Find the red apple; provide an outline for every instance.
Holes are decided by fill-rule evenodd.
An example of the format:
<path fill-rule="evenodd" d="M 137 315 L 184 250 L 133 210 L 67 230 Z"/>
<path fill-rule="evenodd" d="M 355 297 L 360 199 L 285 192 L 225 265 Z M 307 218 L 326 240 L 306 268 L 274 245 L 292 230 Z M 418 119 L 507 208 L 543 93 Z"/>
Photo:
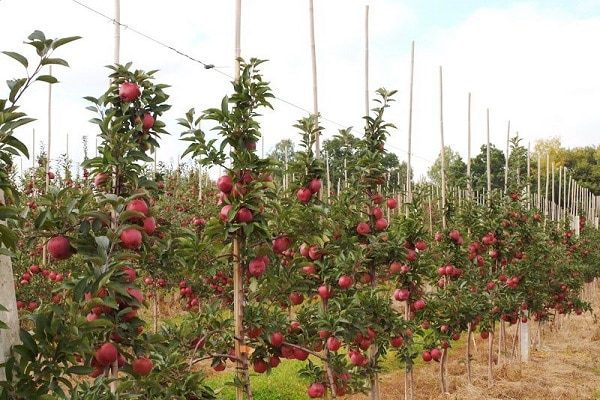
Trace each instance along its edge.
<path fill-rule="evenodd" d="M 233 180 L 231 176 L 228 175 L 224 175 L 217 179 L 217 188 L 222 192 L 226 194 L 229 194 L 232 190 L 234 186 Z"/>
<path fill-rule="evenodd" d="M 128 228 L 123 231 L 120 236 L 121 242 L 121 246 L 127 249 L 133 250 L 137 249 L 142 245 L 143 235 L 138 229 L 134 228 Z"/>
<path fill-rule="evenodd" d="M 397 200 L 393 198 L 388 198 L 386 201 L 387 207 L 390 209 L 395 209 L 397 206 Z"/>
<path fill-rule="evenodd" d="M 334 351 L 338 351 L 341 346 L 341 342 L 334 336 L 332 336 L 327 339 L 327 348 L 331 351 L 336 352 Z"/>
<path fill-rule="evenodd" d="M 47 250 L 51 257 L 52 257 L 56 260 L 63 260 L 68 258 L 72 256 L 73 250 L 71 247 L 69 239 L 63 236 L 55 236 L 50 239 L 47 244 Z"/>
<path fill-rule="evenodd" d="M 388 223 L 387 219 L 383 218 L 380 218 L 376 220 L 375 224 L 377 228 L 377 229 L 382 230 L 386 229 L 388 227 Z"/>
<path fill-rule="evenodd" d="M 153 367 L 153 361 L 150 359 L 146 357 L 142 356 L 137 358 L 132 362 L 132 366 L 133 372 L 141 376 L 144 376 L 149 374 Z"/>
<path fill-rule="evenodd" d="M 255 277 L 260 277 L 265 271 L 267 266 L 263 258 L 262 257 L 258 257 L 251 260 L 248 265 L 248 270 L 250 274 L 251 275 Z"/>
<path fill-rule="evenodd" d="M 342 275 L 338 280 L 338 284 L 341 288 L 346 289 L 352 286 L 353 282 L 353 279 L 350 277 L 346 275 Z"/>
<path fill-rule="evenodd" d="M 303 203 L 307 203 L 311 199 L 312 195 L 311 189 L 307 188 L 301 188 L 297 190 L 296 195 L 299 201 Z"/>
<path fill-rule="evenodd" d="M 129 82 L 125 82 L 120 85 L 119 91 L 119 98 L 124 102 L 131 102 L 137 99 L 141 94 L 140 87 L 135 83 Z"/>
<path fill-rule="evenodd" d="M 321 383 L 312 383 L 307 389 L 307 395 L 311 398 L 321 398 L 325 395 L 326 389 L 325 391 L 325 386 Z"/>
<path fill-rule="evenodd" d="M 410 296 L 410 292 L 408 289 L 404 288 L 399 288 L 394 291 L 394 298 L 399 301 L 407 301 Z"/>
<path fill-rule="evenodd" d="M 155 121 L 154 117 L 149 113 L 145 113 L 143 116 L 142 124 L 142 128 L 143 130 L 147 130 L 151 129 L 154 125 Z"/>
<path fill-rule="evenodd" d="M 267 371 L 268 367 L 267 363 L 264 360 L 260 359 L 256 361 L 255 361 L 253 365 L 253 370 L 258 373 L 262 373 L 261 374 Z"/>
<path fill-rule="evenodd" d="M 383 217 L 383 211 L 382 209 L 378 207 L 374 207 L 372 210 L 372 215 L 376 218 L 374 219 L 379 219 Z"/>
<path fill-rule="evenodd" d="M 141 199 L 135 199 L 133 200 L 127 204 L 126 209 L 128 211 L 133 211 L 141 213 L 145 216 L 148 214 L 149 209 L 148 205 L 145 200 Z M 139 220 L 142 218 L 138 217 L 133 217 L 132 220 Z"/>
<path fill-rule="evenodd" d="M 234 207 L 228 203 L 227 205 L 223 206 L 220 212 L 220 217 L 222 221 L 227 222 L 228 222 L 229 219 L 228 218 L 229 211 Z"/>
<path fill-rule="evenodd" d="M 318 295 L 323 299 L 327 299 L 331 298 L 333 294 L 333 290 L 324 285 L 320 286 L 319 287 L 317 290 Z"/>
<path fill-rule="evenodd" d="M 291 304 L 297 305 L 301 304 L 304 300 L 304 297 L 302 293 L 297 292 L 293 292 L 289 295 L 290 301 L 293 303 Z"/>
<path fill-rule="evenodd" d="M 128 282 L 130 283 L 135 281 L 136 277 L 136 273 L 135 269 L 131 267 L 126 266 L 121 268 L 121 270 L 125 273 L 124 282 Z"/>
<path fill-rule="evenodd" d="M 270 339 L 271 345 L 275 347 L 279 347 L 283 344 L 284 338 L 283 334 L 279 333 L 281 332 L 276 332 L 272 334 L 271 333 Z"/>
<path fill-rule="evenodd" d="M 403 337 L 401 336 L 396 336 L 390 339 L 390 343 L 393 347 L 398 348 L 402 346 L 403 344 Z"/>
<path fill-rule="evenodd" d="M 360 222 L 357 226 L 356 230 L 358 234 L 362 235 L 366 235 L 367 234 L 370 232 L 370 228 L 368 224 L 364 222 Z"/>
<path fill-rule="evenodd" d="M 108 342 L 101 345 L 97 350 L 95 354 L 96 359 L 100 365 L 105 366 L 109 365 L 116 361 L 118 357 L 118 348 L 112 343 Z"/>
<path fill-rule="evenodd" d="M 253 215 L 251 210 L 245 207 L 241 207 L 236 214 L 236 218 L 235 216 L 236 221 L 243 223 L 248 223 L 252 221 L 253 219 Z"/>
<path fill-rule="evenodd" d="M 291 240 L 288 236 L 284 235 L 280 235 L 278 236 L 272 240 L 272 248 L 275 253 L 282 253 L 287 250 L 290 246 L 291 244 Z"/>
<path fill-rule="evenodd" d="M 154 232 L 156 229 L 156 221 L 154 217 L 147 217 L 143 219 L 143 229 L 146 233 L 147 235 L 151 236 Z"/>
<path fill-rule="evenodd" d="M 314 178 L 308 183 L 307 188 L 312 192 L 310 193 L 315 193 L 319 191 L 321 188 L 322 187 L 321 180 L 317 178 Z"/>

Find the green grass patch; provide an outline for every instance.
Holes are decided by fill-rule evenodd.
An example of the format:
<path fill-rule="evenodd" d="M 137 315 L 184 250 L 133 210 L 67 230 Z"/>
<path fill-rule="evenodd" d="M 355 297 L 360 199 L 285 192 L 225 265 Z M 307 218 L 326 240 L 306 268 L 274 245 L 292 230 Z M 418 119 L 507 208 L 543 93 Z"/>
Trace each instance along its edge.
<path fill-rule="evenodd" d="M 270 373 L 260 374 L 251 372 L 250 378 L 253 394 L 255 400 L 305 400 L 307 397 L 306 390 L 310 382 L 298 376 L 298 370 L 304 366 L 303 362 L 284 359 L 277 368 L 272 369 Z M 236 388 L 226 384 L 233 382 L 234 372 L 223 372 L 223 373 L 207 379 L 206 384 L 218 391 L 218 396 L 224 400 L 235 400 L 236 396 Z"/>

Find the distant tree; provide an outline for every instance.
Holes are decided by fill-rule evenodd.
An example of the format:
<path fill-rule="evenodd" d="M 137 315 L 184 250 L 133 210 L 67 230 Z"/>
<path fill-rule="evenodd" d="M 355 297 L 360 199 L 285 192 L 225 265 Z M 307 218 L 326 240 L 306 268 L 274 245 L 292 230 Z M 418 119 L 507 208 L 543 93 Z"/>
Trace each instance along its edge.
<path fill-rule="evenodd" d="M 473 191 L 487 191 L 487 145 L 482 145 L 478 155 L 471 159 L 471 168 Z M 506 158 L 504 153 L 492 144 L 490 144 L 491 183 L 492 190 L 504 190 L 504 179 Z"/>
<path fill-rule="evenodd" d="M 283 181 L 283 173 L 285 170 L 286 162 L 290 163 L 294 162 L 296 157 L 295 153 L 294 144 L 291 139 L 284 139 L 274 145 L 274 147 L 266 154 L 271 158 L 281 165 L 281 168 L 275 168 L 273 172 L 273 177 L 276 181 L 281 182 Z"/>
<path fill-rule="evenodd" d="M 336 187 L 339 181 L 343 183 L 353 174 L 355 155 L 359 146 L 360 139 L 351 133 L 352 127 L 341 129 L 330 139 L 323 141 L 323 154 L 329 164 L 329 173 L 332 187 Z"/>
<path fill-rule="evenodd" d="M 583 187 L 587 188 L 595 195 L 600 195 L 600 146 L 595 147 L 591 146 L 587 146 L 564 151 L 564 166 L 568 169 L 571 176 L 577 183 Z"/>
<path fill-rule="evenodd" d="M 453 150 L 448 146 L 444 146 L 444 159 L 446 172 L 445 179 L 446 187 L 451 188 L 467 188 L 467 167 L 459 153 Z M 441 185 L 442 181 L 442 155 L 440 151 L 437 159 L 429 169 L 428 174 L 429 179 L 437 185 Z"/>

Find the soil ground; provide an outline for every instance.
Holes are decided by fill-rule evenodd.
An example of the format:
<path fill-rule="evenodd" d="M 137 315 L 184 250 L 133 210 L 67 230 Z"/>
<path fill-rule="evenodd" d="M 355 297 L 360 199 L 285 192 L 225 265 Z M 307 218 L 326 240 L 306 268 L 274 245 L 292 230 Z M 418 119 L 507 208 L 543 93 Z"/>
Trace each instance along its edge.
<path fill-rule="evenodd" d="M 518 352 L 511 360 L 512 348 L 520 348 L 515 338 L 517 331 L 516 326 L 506 328 L 505 341 L 507 350 L 502 352 L 498 363 L 498 347 L 499 331 L 495 336 L 493 374 L 493 385 L 489 386 L 488 375 L 488 343 L 475 334 L 475 346 L 472 346 L 472 383 L 468 384 L 467 380 L 464 343 L 461 347 L 453 349 L 448 358 L 447 393 L 441 394 L 439 382 L 439 363 L 432 362 L 417 366 L 414 371 L 414 400 L 492 400 L 496 399 L 535 400 L 577 400 L 600 399 L 600 326 L 597 315 L 600 309 L 600 297 L 597 286 L 591 290 L 588 286 L 589 301 L 593 304 L 593 312 L 580 315 L 563 316 L 554 324 L 542 326 L 538 335 L 539 323 L 530 323 L 530 338 L 537 338 L 534 348 L 530 350 L 530 358 L 528 362 L 521 362 Z M 381 400 L 396 400 L 405 399 L 405 373 L 401 371 L 383 375 L 381 385 Z M 366 400 L 369 396 L 361 395 L 345 397 L 354 400 Z"/>

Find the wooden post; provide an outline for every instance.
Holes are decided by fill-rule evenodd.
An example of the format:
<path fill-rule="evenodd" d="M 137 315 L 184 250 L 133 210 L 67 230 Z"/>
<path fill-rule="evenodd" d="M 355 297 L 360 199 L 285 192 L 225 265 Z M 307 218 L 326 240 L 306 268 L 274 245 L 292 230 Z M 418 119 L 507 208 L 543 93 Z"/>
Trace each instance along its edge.
<path fill-rule="evenodd" d="M 473 190 L 472 186 L 471 167 L 471 94 L 469 91 L 468 96 L 468 107 L 467 118 L 468 116 L 467 125 L 467 139 L 468 144 L 467 149 L 467 183 L 468 199 L 471 200 L 473 196 L 472 190 Z"/>
<path fill-rule="evenodd" d="M 488 196 L 488 200 L 491 201 L 491 192 L 492 188 L 491 183 L 491 155 L 490 144 L 489 111 L 489 107 L 486 110 L 486 134 L 487 140 L 486 138 L 487 148 L 486 156 L 487 170 L 487 184 Z"/>
<path fill-rule="evenodd" d="M 314 23 L 314 11 L 313 0 L 309 0 L 310 31 L 311 52 L 312 68 L 313 97 L 313 104 L 314 126 L 316 129 L 319 125 L 319 119 L 318 96 L 317 76 L 316 53 Z M 321 157 L 320 152 L 320 133 L 317 128 L 315 135 L 315 156 L 318 160 Z"/>
<path fill-rule="evenodd" d="M 407 202 L 412 204 L 412 185 L 411 176 L 412 166 L 411 162 L 412 158 L 412 122 L 413 100 L 414 72 L 414 40 L 411 45 L 410 78 L 409 101 L 408 129 L 408 141 L 407 164 L 406 184 L 407 196 Z"/>
<path fill-rule="evenodd" d="M 440 65 L 439 70 L 440 94 L 440 129 L 441 151 L 441 183 L 442 205 L 442 225 L 443 229 L 446 229 L 446 218 L 445 214 L 446 198 L 446 192 L 445 169 L 445 147 L 444 140 L 443 117 L 443 87 L 442 68 Z"/>
<path fill-rule="evenodd" d="M 505 166 L 504 187 L 504 195 L 508 194 L 507 189 L 508 191 L 508 178 L 509 160 L 510 144 L 509 146 L 510 140 L 510 121 L 508 121 L 507 135 L 506 140 L 506 155 Z"/>
<path fill-rule="evenodd" d="M 8 325 L 8 329 L 0 329 L 0 364 L 6 361 L 10 356 L 12 347 L 20 343 L 19 336 L 19 320 L 16 302 L 15 286 L 11 260 L 7 255 L 0 255 L 0 305 L 3 305 L 7 311 L 0 311 L 0 320 Z M 4 368 L 0 368 L 0 381 L 6 381 Z M 4 205 L 4 192 L 0 189 L 0 204 Z M 0 224 L 6 224 L 4 220 L 0 220 Z"/>

